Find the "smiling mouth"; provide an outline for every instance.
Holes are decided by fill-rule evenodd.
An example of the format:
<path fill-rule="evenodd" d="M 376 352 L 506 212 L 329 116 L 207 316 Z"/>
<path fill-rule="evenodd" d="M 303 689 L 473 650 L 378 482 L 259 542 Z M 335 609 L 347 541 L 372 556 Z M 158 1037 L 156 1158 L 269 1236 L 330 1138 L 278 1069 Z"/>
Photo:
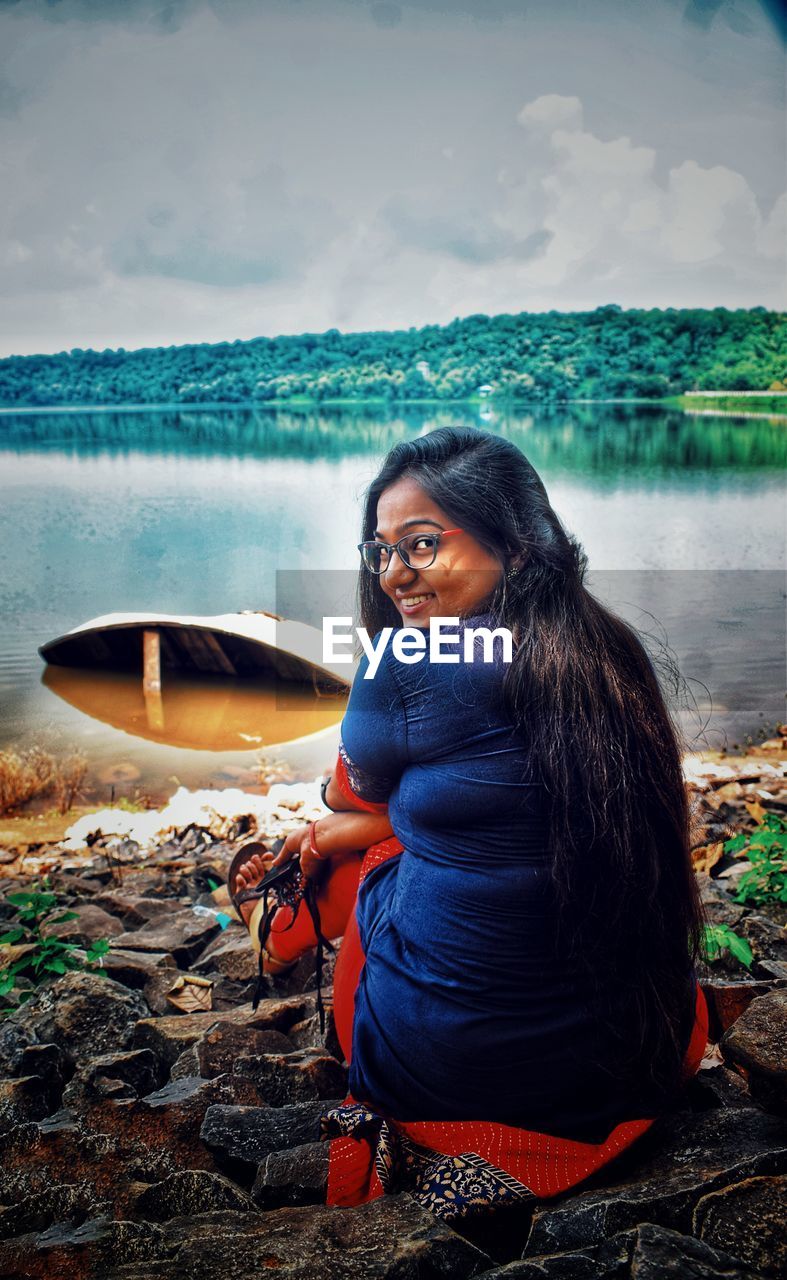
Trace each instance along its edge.
<path fill-rule="evenodd" d="M 421 593 L 413 595 L 397 598 L 397 604 L 402 608 L 408 610 L 412 610 L 419 607 L 423 604 L 435 597 L 435 593 Z"/>

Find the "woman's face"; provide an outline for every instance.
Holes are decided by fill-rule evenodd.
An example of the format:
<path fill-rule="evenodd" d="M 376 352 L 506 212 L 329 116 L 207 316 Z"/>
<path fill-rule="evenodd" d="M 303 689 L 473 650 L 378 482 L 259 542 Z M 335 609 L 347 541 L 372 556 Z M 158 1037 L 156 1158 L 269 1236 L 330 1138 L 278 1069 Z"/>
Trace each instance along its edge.
<path fill-rule="evenodd" d="M 502 561 L 484 548 L 470 533 L 463 531 L 439 540 L 435 562 L 428 568 L 412 568 L 407 566 L 397 553 L 392 554 L 386 570 L 379 577 L 382 590 L 392 599 L 406 626 L 427 627 L 431 617 L 468 617 L 483 611 L 482 607 L 501 579 L 503 568 Z M 406 535 L 419 532 L 432 533 L 458 528 L 457 523 L 427 495 L 413 477 L 405 476 L 385 489 L 378 500 L 375 539 L 393 544 Z"/>

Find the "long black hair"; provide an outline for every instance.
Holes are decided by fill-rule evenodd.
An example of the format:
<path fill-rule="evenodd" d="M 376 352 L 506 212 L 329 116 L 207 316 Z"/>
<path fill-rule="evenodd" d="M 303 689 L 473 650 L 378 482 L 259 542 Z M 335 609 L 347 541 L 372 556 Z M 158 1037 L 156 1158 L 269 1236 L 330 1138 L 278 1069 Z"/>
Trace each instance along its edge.
<path fill-rule="evenodd" d="M 679 734 L 669 712 L 653 664 L 635 630 L 596 599 L 584 584 L 588 560 L 580 544 L 562 525 L 533 466 L 511 441 L 476 428 L 446 427 L 393 446 L 366 494 L 362 540 L 373 539 L 379 499 L 385 488 L 410 475 L 455 524 L 468 532 L 506 567 L 520 564 L 513 578 L 504 572 L 488 603 L 497 624 L 512 629 L 515 655 L 504 676 L 503 691 L 511 716 L 530 744 L 535 779 L 543 785 L 549 816 L 552 880 L 558 911 L 556 946 L 573 957 L 590 979 L 597 1010 L 613 1024 L 613 996 L 625 985 L 639 1010 L 640 1042 L 621 1047 L 621 1069 L 630 1080 L 647 1078 L 659 1094 L 672 1093 L 679 1085 L 690 1007 L 691 967 L 699 951 L 701 913 L 690 857 L 688 798 L 681 770 Z M 385 626 L 401 626 L 401 617 L 376 576 L 362 569 L 359 580 L 360 622 L 373 637 Z"/>

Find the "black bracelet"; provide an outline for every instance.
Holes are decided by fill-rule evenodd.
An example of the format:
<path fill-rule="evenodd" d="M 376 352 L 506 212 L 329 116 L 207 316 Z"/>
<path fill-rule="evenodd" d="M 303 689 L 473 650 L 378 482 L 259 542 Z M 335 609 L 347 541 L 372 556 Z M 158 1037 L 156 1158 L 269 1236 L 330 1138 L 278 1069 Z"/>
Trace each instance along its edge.
<path fill-rule="evenodd" d="M 332 775 L 329 775 L 321 784 L 320 788 L 321 800 L 324 806 L 330 809 L 332 808 L 328 803 L 326 797 L 327 789 L 332 779 Z"/>

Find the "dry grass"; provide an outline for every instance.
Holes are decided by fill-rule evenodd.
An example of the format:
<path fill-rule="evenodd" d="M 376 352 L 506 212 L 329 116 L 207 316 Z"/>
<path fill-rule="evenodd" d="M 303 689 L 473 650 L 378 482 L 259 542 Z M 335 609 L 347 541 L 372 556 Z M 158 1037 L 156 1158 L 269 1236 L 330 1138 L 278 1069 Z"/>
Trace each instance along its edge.
<path fill-rule="evenodd" d="M 73 751 L 59 759 L 38 745 L 21 751 L 8 750 L 0 751 L 0 815 L 9 814 L 34 798 L 48 792 L 54 792 L 60 814 L 66 814 L 84 794 L 84 785 L 88 771 L 88 760 L 81 751 Z"/>
<path fill-rule="evenodd" d="M 84 794 L 83 786 L 88 772 L 88 762 L 86 757 L 81 751 L 75 751 L 56 764 L 53 781 L 60 814 L 66 814 L 73 806 L 77 799 L 82 798 Z"/>
<path fill-rule="evenodd" d="M 54 757 L 39 747 L 33 747 L 21 752 L 8 750 L 0 752 L 0 813 L 7 813 L 50 788 L 55 778 L 57 766 Z"/>

